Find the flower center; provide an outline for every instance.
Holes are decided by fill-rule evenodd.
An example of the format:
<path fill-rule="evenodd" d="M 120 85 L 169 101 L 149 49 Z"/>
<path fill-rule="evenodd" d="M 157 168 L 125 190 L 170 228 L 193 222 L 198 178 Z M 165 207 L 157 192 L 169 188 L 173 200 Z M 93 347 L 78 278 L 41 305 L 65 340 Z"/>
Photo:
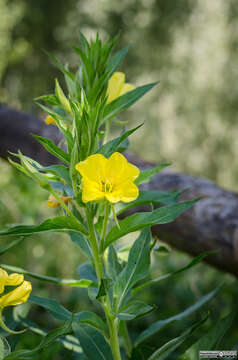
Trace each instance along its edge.
<path fill-rule="evenodd" d="M 106 180 L 107 181 L 101 181 L 101 191 L 105 193 L 109 193 L 112 192 L 112 183 L 110 181 Z"/>

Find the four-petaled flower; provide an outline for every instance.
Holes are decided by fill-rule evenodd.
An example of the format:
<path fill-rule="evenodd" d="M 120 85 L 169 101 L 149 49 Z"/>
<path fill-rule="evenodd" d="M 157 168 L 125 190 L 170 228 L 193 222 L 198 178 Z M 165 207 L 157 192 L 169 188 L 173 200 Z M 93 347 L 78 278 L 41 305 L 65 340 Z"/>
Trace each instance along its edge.
<path fill-rule="evenodd" d="M 137 167 L 129 163 L 123 155 L 117 152 L 114 152 L 109 159 L 108 159 L 101 154 L 95 154 L 90 156 L 85 160 L 77 164 L 76 165 L 76 169 L 82 176 L 82 199 L 84 203 L 100 200 L 106 198 L 110 203 L 125 202 L 130 202 L 136 199 L 139 194 L 139 188 L 132 182 L 138 177 L 140 172 Z"/>
<path fill-rule="evenodd" d="M 115 72 L 111 77 L 108 82 L 107 95 L 108 95 L 107 102 L 108 103 L 112 102 L 112 101 L 130 91 L 134 90 L 135 88 L 135 86 L 129 83 L 125 83 L 125 74 L 121 72 Z"/>

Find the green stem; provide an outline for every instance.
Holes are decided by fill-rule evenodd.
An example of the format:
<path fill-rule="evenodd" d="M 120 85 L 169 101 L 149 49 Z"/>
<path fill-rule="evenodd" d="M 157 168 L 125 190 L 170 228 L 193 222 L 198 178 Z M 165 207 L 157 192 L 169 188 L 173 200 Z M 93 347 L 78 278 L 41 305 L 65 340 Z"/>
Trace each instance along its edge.
<path fill-rule="evenodd" d="M 127 325 L 125 321 L 121 321 L 121 333 L 124 339 L 125 343 L 126 355 L 127 353 L 128 357 L 130 357 L 132 349 L 132 345 L 130 337 L 128 332 Z"/>
<path fill-rule="evenodd" d="M 96 236 L 94 227 L 93 220 L 90 210 L 88 206 L 86 206 L 86 214 L 89 230 L 89 238 L 92 249 L 95 265 L 96 272 L 99 284 L 100 284 L 101 281 L 103 277 L 103 268 L 102 259 L 99 254 L 98 244 Z"/>
<path fill-rule="evenodd" d="M 110 120 L 106 120 L 105 130 L 104 141 L 103 139 L 103 144 L 107 143 L 110 131 Z"/>
<path fill-rule="evenodd" d="M 100 248 L 100 254 L 102 254 L 104 249 L 104 241 L 106 234 L 107 227 L 109 215 L 110 213 L 110 206 L 108 202 L 106 202 L 105 207 L 105 213 L 104 218 L 103 227 L 101 235 Z"/>
<path fill-rule="evenodd" d="M 116 214 L 115 209 L 113 204 L 111 204 L 113 215 L 114 220 L 118 228 L 120 229 L 120 227 Z"/>
<path fill-rule="evenodd" d="M 28 329 L 24 329 L 19 331 L 15 331 L 8 328 L 4 322 L 2 318 L 2 314 L 3 308 L 1 308 L 0 311 L 0 327 L 7 332 L 8 332 L 12 334 L 18 334 L 23 333 Z"/>

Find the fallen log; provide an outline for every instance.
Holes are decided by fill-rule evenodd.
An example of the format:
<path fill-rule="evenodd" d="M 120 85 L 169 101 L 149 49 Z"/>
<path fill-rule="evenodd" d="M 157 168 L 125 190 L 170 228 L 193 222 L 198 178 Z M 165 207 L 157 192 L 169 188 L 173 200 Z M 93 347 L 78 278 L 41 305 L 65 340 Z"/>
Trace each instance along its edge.
<path fill-rule="evenodd" d="M 205 261 L 221 270 L 228 272 L 238 277 L 238 195 L 233 192 L 222 189 L 210 181 L 201 178 L 197 178 L 184 174 L 174 172 L 170 170 L 164 170 L 154 176 L 152 180 L 141 188 L 143 189 L 156 190 L 163 190 L 167 191 L 176 189 L 180 190 L 187 189 L 187 191 L 181 195 L 181 200 L 190 200 L 201 196 L 203 198 L 189 210 L 182 214 L 174 222 L 167 224 L 152 227 L 153 234 L 163 241 L 180 250 L 188 253 L 192 255 L 197 255 L 208 250 L 219 250 L 216 254 L 208 256 Z M 32 133 L 50 138 L 57 143 L 60 139 L 60 135 L 55 126 L 46 126 L 43 121 L 34 116 L 26 114 L 4 107 L 0 107 L 0 156 L 6 159 L 9 155 L 8 151 L 15 152 L 19 149 L 26 155 L 30 156 L 44 165 L 51 164 L 55 159 L 45 151 L 42 147 L 30 134 Z M 136 165 L 142 170 L 154 165 L 142 160 L 133 155 L 127 155 L 129 160 Z M 147 208 L 141 207 L 132 211 L 145 211 Z"/>

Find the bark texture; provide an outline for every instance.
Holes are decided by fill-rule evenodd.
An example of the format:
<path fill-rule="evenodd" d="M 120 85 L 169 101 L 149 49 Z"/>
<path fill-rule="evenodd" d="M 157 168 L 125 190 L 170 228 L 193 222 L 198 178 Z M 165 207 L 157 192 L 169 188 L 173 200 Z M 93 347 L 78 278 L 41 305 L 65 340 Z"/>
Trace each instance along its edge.
<path fill-rule="evenodd" d="M 153 177 L 152 181 L 142 187 L 143 189 L 158 190 L 189 189 L 181 196 L 181 200 L 189 200 L 202 196 L 201 200 L 171 223 L 152 227 L 153 233 L 161 239 L 176 248 L 192 255 L 197 255 L 207 250 L 220 250 L 216 254 L 208 256 L 205 261 L 222 270 L 238 276 L 238 194 L 220 188 L 210 181 L 169 170 L 164 170 Z M 30 156 L 44 165 L 51 164 L 55 160 L 53 156 L 49 155 L 35 139 L 30 134 L 32 133 L 50 138 L 57 143 L 60 139 L 60 135 L 55 126 L 46 126 L 44 122 L 33 116 L 16 111 L 4 106 L 0 108 L 0 156 L 6 159 L 9 155 L 8 151 L 15 152 L 19 149 L 26 155 Z M 127 155 L 129 160 L 136 165 L 142 170 L 154 165 L 144 161 L 132 155 Z M 145 211 L 146 208 L 141 207 L 132 211 Z"/>

